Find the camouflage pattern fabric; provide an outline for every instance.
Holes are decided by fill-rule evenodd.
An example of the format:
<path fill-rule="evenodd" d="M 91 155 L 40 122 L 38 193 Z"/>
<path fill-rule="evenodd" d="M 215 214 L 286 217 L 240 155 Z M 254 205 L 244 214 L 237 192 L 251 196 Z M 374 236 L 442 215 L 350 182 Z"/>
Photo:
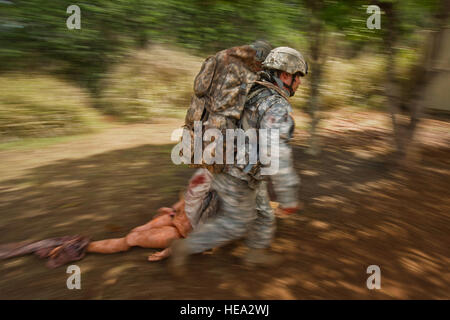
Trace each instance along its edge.
<path fill-rule="evenodd" d="M 297 197 L 300 180 L 294 169 L 293 162 L 292 150 L 289 144 L 294 132 L 295 124 L 291 115 L 292 109 L 286 97 L 269 87 L 261 85 L 256 85 L 253 89 L 246 104 L 241 123 L 244 130 L 249 128 L 266 129 L 278 129 L 280 134 L 279 147 L 279 169 L 277 173 L 270 176 L 278 201 L 284 208 L 292 208 L 298 205 Z M 261 164 L 256 164 L 248 174 L 243 171 L 247 164 L 240 165 L 227 165 L 226 172 L 233 176 L 246 181 L 250 184 L 254 184 L 257 181 L 266 179 L 267 177 L 261 175 Z M 270 151 L 270 140 L 268 144 Z"/>
<path fill-rule="evenodd" d="M 247 246 L 254 248 L 265 248 L 269 247 L 273 239 L 276 227 L 275 222 L 275 217 L 274 212 L 269 202 L 270 198 L 268 192 L 267 181 L 261 181 L 256 191 L 256 217 L 250 225 L 246 239 Z"/>
<path fill-rule="evenodd" d="M 268 55 L 263 64 L 266 69 L 270 69 L 284 71 L 291 74 L 300 73 L 304 76 L 308 73 L 308 65 L 301 53 L 294 49 L 287 47 L 279 47 L 272 50 Z"/>
<path fill-rule="evenodd" d="M 193 143 L 194 121 L 202 121 L 202 132 L 211 128 L 219 129 L 224 134 L 226 129 L 232 129 L 236 128 L 242 114 L 247 96 L 253 84 L 257 79 L 257 73 L 261 68 L 261 60 L 267 54 L 266 50 L 261 50 L 257 49 L 253 46 L 248 45 L 236 47 L 221 51 L 215 55 L 206 59 L 194 81 L 194 93 L 192 97 L 190 106 L 187 112 L 185 120 L 185 126 L 191 133 L 191 139 Z M 219 164 L 208 165 L 204 163 L 191 166 L 196 167 L 206 167 L 212 172 L 221 172 L 224 166 Z M 191 159 L 194 164 L 193 150 L 192 149 Z M 208 144 L 208 141 L 203 146 L 204 149 Z"/>
<path fill-rule="evenodd" d="M 210 208 L 213 204 L 211 201 L 215 199 L 214 195 L 211 191 L 212 178 L 213 178 L 212 174 L 206 169 L 201 168 L 196 171 L 189 181 L 189 185 L 184 197 L 185 201 L 185 212 L 189 220 L 191 225 L 194 230 L 201 224 L 214 215 L 217 211 Z"/>
<path fill-rule="evenodd" d="M 248 174 L 242 170 L 247 165 L 226 165 L 225 172 L 213 175 L 212 189 L 217 192 L 220 202 L 220 210 L 217 217 L 201 226 L 186 239 L 186 244 L 191 253 L 197 253 L 224 244 L 247 234 L 246 241 L 248 246 L 254 248 L 267 248 L 272 240 L 275 228 L 274 214 L 269 202 L 266 178 L 260 174 L 261 164 L 255 166 Z M 265 85 L 257 84 L 252 89 L 247 100 L 240 125 L 245 131 L 249 128 L 264 129 L 278 129 L 280 134 L 279 149 L 279 169 L 277 173 L 270 176 L 277 198 L 281 205 L 286 208 L 296 207 L 298 203 L 297 197 L 300 180 L 295 171 L 293 165 L 292 149 L 288 143 L 292 137 L 295 125 L 291 116 L 292 108 L 285 95 Z M 261 81 L 266 81 L 264 75 Z"/>
<path fill-rule="evenodd" d="M 252 187 L 244 180 L 234 177 L 224 173 L 215 174 L 212 183 L 212 189 L 218 193 L 220 210 L 218 216 L 208 221 L 204 224 L 200 226 L 184 240 L 190 253 L 199 253 L 214 247 L 220 246 L 230 241 L 247 235 L 246 242 L 249 247 L 256 248 L 267 248 L 272 240 L 275 227 L 275 220 L 273 211 L 269 203 L 269 199 L 267 193 L 267 186 L 265 182 L 261 181 L 256 184 Z"/>
<path fill-rule="evenodd" d="M 256 56 L 256 50 L 249 46 L 240 46 L 221 51 L 214 56 L 207 58 L 203 64 L 199 73 L 194 80 L 194 93 L 191 104 L 186 116 L 185 125 L 192 128 L 194 121 L 198 121 L 209 120 L 202 118 L 206 110 L 218 117 L 210 120 L 210 127 L 219 128 L 225 128 L 226 124 L 226 117 L 239 120 L 244 107 L 246 97 L 250 89 L 251 85 L 257 78 L 256 72 L 261 68 Z"/>

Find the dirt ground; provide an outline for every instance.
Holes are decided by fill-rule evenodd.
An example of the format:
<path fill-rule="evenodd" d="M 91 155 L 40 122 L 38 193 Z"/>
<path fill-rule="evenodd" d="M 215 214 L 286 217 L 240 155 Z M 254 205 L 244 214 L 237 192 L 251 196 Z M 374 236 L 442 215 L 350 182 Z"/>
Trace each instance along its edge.
<path fill-rule="evenodd" d="M 307 154 L 306 117 L 300 113 L 296 115 L 297 130 L 293 143 L 296 168 L 303 182 L 299 195 L 305 206 L 303 212 L 286 219 L 278 219 L 273 249 L 285 255 L 285 263 L 277 269 L 247 269 L 239 263 L 246 249 L 241 241 L 234 242 L 210 254 L 195 255 L 190 259 L 188 275 L 184 281 L 174 278 L 167 271 L 167 262 L 150 263 L 146 259 L 153 249 L 134 248 L 128 252 L 110 255 L 90 254 L 76 263 L 81 269 L 81 290 L 68 290 L 66 267 L 48 269 L 43 261 L 32 255 L 0 261 L 0 299 L 413 299 L 450 299 L 450 197 L 450 122 L 429 118 L 422 123 L 417 134 L 417 141 L 420 157 L 416 165 L 405 169 L 393 164 L 389 157 L 392 152 L 390 121 L 385 113 L 342 110 L 327 113 L 320 126 L 321 156 L 314 157 Z M 169 158 L 171 149 L 170 132 L 181 124 L 180 120 L 165 119 L 150 125 L 115 126 L 99 133 L 40 148 L 0 151 L 0 243 L 76 234 L 88 235 L 95 240 L 123 236 L 128 230 L 149 220 L 159 207 L 172 204 L 194 170 L 174 165 Z M 367 269 L 372 264 L 381 268 L 381 290 L 370 290 L 366 287 Z"/>

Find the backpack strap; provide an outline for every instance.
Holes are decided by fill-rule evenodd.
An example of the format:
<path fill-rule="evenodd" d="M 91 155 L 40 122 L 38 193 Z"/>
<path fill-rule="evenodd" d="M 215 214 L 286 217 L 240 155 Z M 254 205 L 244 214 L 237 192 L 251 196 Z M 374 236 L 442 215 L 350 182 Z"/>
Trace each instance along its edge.
<path fill-rule="evenodd" d="M 268 88 L 274 90 L 287 100 L 288 100 L 288 96 L 286 94 L 282 89 L 275 85 L 269 82 L 265 81 L 255 81 L 255 83 L 259 84 Z"/>
<path fill-rule="evenodd" d="M 255 81 L 255 83 L 259 84 L 269 89 L 269 90 L 271 89 L 277 92 L 278 93 L 288 102 L 288 97 L 284 91 L 280 88 L 272 83 L 265 81 Z M 271 107 L 268 107 L 260 116 L 258 122 L 258 129 L 260 126 L 260 122 L 266 113 Z"/>

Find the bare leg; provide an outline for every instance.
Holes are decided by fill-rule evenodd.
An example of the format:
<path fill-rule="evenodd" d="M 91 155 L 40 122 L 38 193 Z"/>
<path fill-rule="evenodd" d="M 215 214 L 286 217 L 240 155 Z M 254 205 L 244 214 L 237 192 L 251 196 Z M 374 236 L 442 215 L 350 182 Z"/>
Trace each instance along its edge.
<path fill-rule="evenodd" d="M 129 250 L 133 246 L 138 246 L 146 248 L 167 248 L 174 239 L 179 239 L 181 236 L 173 222 L 175 215 L 175 211 L 181 211 L 184 207 L 184 200 L 180 200 L 171 208 L 160 208 L 158 211 L 159 215 L 158 215 L 146 224 L 133 229 L 126 237 L 121 238 L 107 239 L 98 241 L 94 241 L 89 244 L 87 248 L 87 252 L 103 253 L 107 254 L 121 252 Z M 154 254 L 152 258 L 148 257 L 150 261 L 155 261 L 163 259 L 170 255 L 170 250 L 164 250 Z"/>
<path fill-rule="evenodd" d="M 181 237 L 180 233 L 179 233 L 175 227 L 171 226 L 164 226 L 162 227 L 149 229 L 149 230 L 138 232 L 132 232 L 126 236 L 126 243 L 130 246 L 138 246 L 146 248 L 167 248 L 173 240 Z"/>
<path fill-rule="evenodd" d="M 172 241 L 181 237 L 181 236 L 175 227 L 169 226 L 162 226 L 164 227 L 154 228 L 144 231 L 136 232 L 132 232 L 123 238 L 107 239 L 98 241 L 94 241 L 89 244 L 87 248 L 87 252 L 103 253 L 107 254 L 121 252 L 129 250 L 133 246 L 138 246 L 146 248 L 167 248 Z"/>
<path fill-rule="evenodd" d="M 154 218 L 144 225 L 135 228 L 130 231 L 135 232 L 148 230 L 148 229 L 166 226 L 173 226 L 172 221 L 175 216 L 177 211 L 184 209 L 184 204 L 185 204 L 184 200 L 180 200 L 172 206 L 172 208 L 163 207 L 158 210 L 158 214 Z"/>
<path fill-rule="evenodd" d="M 173 216 L 169 214 L 165 214 L 157 217 L 151 220 L 147 223 L 141 226 L 135 228 L 131 230 L 131 233 L 136 232 L 140 232 L 148 230 L 152 228 L 156 228 L 166 226 L 171 226 L 172 224 Z"/>
<path fill-rule="evenodd" d="M 129 246 L 126 241 L 126 237 L 123 238 L 109 239 L 97 241 L 90 242 L 87 248 L 87 252 L 105 253 L 106 254 L 111 253 L 115 253 L 129 250 L 130 246 Z"/>
<path fill-rule="evenodd" d="M 186 200 L 182 199 L 180 200 L 172 206 L 173 209 L 178 212 L 179 211 L 183 209 L 184 209 L 185 201 Z"/>

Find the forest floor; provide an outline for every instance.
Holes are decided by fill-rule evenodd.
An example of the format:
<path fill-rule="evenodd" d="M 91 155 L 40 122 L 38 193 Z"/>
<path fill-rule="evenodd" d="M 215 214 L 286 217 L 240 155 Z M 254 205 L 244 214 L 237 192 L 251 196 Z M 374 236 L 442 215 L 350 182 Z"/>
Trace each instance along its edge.
<path fill-rule="evenodd" d="M 189 261 L 187 277 L 182 281 L 168 273 L 167 261 L 149 263 L 147 257 L 154 249 L 134 248 L 128 252 L 109 255 L 89 254 L 82 260 L 75 262 L 81 269 L 81 290 L 69 290 L 66 286 L 67 275 L 65 266 L 49 270 L 43 261 L 32 255 L 0 261 L 0 299 L 435 299 L 450 299 L 450 196 L 450 122 L 428 117 L 421 124 L 417 133 L 417 145 L 420 156 L 414 165 L 406 168 L 394 164 L 390 159 L 392 152 L 392 132 L 388 115 L 381 112 L 346 110 L 325 112 L 319 130 L 322 152 L 317 158 L 307 154 L 307 117 L 300 112 L 295 115 L 297 126 L 293 144 L 296 170 L 303 181 L 299 196 L 304 203 L 304 211 L 286 219 L 277 219 L 277 230 L 272 249 L 283 254 L 286 261 L 278 269 L 248 269 L 240 263 L 246 249 L 242 241 L 236 241 L 209 254 L 194 255 Z M 152 124 L 112 125 L 103 131 L 41 146 L 33 144 L 25 147 L 0 149 L 0 243 L 78 234 L 89 235 L 93 240 L 121 237 L 134 227 L 149 221 L 158 208 L 173 204 L 194 170 L 182 165 L 176 167 L 169 158 L 174 142 L 169 141 L 171 132 L 182 124 L 181 119 L 159 119 Z M 369 290 L 366 285 L 369 265 L 378 265 L 381 271 L 381 290 Z"/>

